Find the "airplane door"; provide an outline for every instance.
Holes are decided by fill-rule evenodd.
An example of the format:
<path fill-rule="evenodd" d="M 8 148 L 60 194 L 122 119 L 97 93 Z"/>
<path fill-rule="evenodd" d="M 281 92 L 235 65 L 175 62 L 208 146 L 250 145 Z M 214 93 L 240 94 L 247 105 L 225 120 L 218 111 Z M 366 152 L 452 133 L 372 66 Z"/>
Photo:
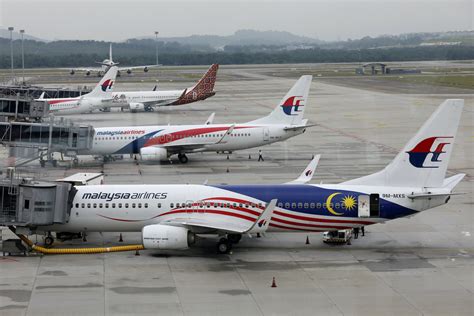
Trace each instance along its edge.
<path fill-rule="evenodd" d="M 370 197 L 367 195 L 359 195 L 358 198 L 358 217 L 366 217 L 366 218 L 370 217 Z"/>
<path fill-rule="evenodd" d="M 370 194 L 370 217 L 379 217 L 380 213 L 380 205 L 379 194 Z"/>
<path fill-rule="evenodd" d="M 270 137 L 270 135 L 269 128 L 265 127 L 263 129 L 263 141 L 268 141 Z"/>

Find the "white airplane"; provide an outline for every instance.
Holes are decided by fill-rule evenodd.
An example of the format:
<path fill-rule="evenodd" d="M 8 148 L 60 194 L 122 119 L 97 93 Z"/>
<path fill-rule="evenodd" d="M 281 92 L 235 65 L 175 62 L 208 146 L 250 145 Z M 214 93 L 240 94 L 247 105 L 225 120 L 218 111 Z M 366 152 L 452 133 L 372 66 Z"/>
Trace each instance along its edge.
<path fill-rule="evenodd" d="M 110 67 L 119 65 L 119 63 L 113 61 L 112 54 L 112 43 L 110 43 L 109 50 L 109 58 L 105 59 L 101 62 L 95 62 L 101 65 L 101 67 L 77 68 L 71 69 L 69 74 L 74 75 L 76 72 L 81 71 L 85 72 L 86 76 L 90 76 L 92 72 L 97 72 L 97 76 L 100 77 L 104 75 L 108 71 Z M 126 72 L 127 74 L 131 74 L 133 70 L 142 69 L 146 73 L 151 68 L 159 67 L 161 65 L 143 65 L 141 66 L 118 67 L 118 71 L 117 76 L 119 76 L 120 78 L 121 72 Z"/>
<path fill-rule="evenodd" d="M 105 104 L 109 104 L 112 100 L 112 92 L 117 73 L 117 66 L 112 66 L 92 91 L 79 97 L 69 98 L 44 98 L 44 92 L 37 101 L 47 101 L 49 105 L 49 109 L 50 113 L 59 114 L 59 115 L 68 114 L 88 113 L 98 109 L 102 109 Z"/>
<path fill-rule="evenodd" d="M 151 91 L 138 91 L 116 92 L 112 92 L 112 104 L 107 107 L 113 107 L 128 108 L 131 112 L 146 111 L 153 111 L 155 106 L 162 106 L 181 105 L 207 99 L 208 98 L 215 95 L 214 87 L 219 64 L 213 64 L 199 81 L 197 84 L 190 88 L 182 90 L 157 91 L 156 87 Z"/>
<path fill-rule="evenodd" d="M 445 204 L 450 200 L 454 188 L 463 178 L 464 174 L 445 177 L 463 107 L 464 100 L 446 100 L 434 113 L 389 165 L 379 172 L 339 184 L 304 184 L 311 179 L 318 156 L 296 181 L 284 184 L 261 185 L 94 185 L 77 187 L 72 202 L 71 214 L 67 224 L 58 224 L 41 228 L 41 232 L 142 232 L 142 244 L 148 249 L 186 249 L 194 243 L 196 235 L 217 234 L 222 237 L 218 243 L 218 252 L 227 253 L 243 234 L 270 232 L 292 232 L 299 231 L 320 232 L 354 228 L 385 222 L 393 219 L 415 215 L 425 210 Z"/>
<path fill-rule="evenodd" d="M 184 163 L 188 162 L 187 153 L 211 151 L 220 152 L 232 152 L 238 150 L 256 147 L 281 141 L 303 133 L 307 127 L 307 120 L 303 118 L 306 103 L 313 76 L 302 76 L 294 85 L 273 111 L 265 117 L 249 122 L 241 124 L 212 124 L 214 113 L 204 125 L 176 125 L 154 126 L 107 127 L 95 129 L 92 149 L 77 153 L 81 155 L 94 155 L 107 156 L 127 154 L 140 154 L 143 160 L 149 160 L 164 161 L 177 154 L 180 162 Z"/>

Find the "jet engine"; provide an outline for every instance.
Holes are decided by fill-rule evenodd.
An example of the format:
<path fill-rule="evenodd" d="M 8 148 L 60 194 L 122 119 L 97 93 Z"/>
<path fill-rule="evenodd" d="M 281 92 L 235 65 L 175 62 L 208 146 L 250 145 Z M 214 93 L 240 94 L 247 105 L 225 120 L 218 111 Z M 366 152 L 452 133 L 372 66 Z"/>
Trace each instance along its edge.
<path fill-rule="evenodd" d="M 91 73 L 92 72 L 88 70 L 87 72 L 86 70 L 86 76 L 89 76 Z"/>
<path fill-rule="evenodd" d="M 195 243 L 195 234 L 191 232 L 187 229 L 183 227 L 171 226 L 164 225 L 158 224 L 154 224 L 143 227 L 142 232 L 142 240 L 143 246 L 147 249 L 156 249 L 179 250 L 189 249 L 188 248 Z"/>
<path fill-rule="evenodd" d="M 166 149 L 164 148 L 150 147 L 143 147 L 140 149 L 140 153 L 142 160 L 149 161 L 153 160 L 154 161 L 164 161 L 168 159 L 168 154 Z"/>
<path fill-rule="evenodd" d="M 126 73 L 130 75 L 132 72 L 131 68 L 130 70 L 129 68 L 126 72 L 128 72 Z"/>
<path fill-rule="evenodd" d="M 146 74 L 149 70 L 148 67 L 144 67 L 144 71 Z"/>
<path fill-rule="evenodd" d="M 145 105 L 142 103 L 135 103 L 133 102 L 129 104 L 129 108 L 131 112 L 140 112 L 145 110 Z"/>
<path fill-rule="evenodd" d="M 71 69 L 70 74 L 70 75 L 74 75 L 75 73 L 74 69 Z"/>

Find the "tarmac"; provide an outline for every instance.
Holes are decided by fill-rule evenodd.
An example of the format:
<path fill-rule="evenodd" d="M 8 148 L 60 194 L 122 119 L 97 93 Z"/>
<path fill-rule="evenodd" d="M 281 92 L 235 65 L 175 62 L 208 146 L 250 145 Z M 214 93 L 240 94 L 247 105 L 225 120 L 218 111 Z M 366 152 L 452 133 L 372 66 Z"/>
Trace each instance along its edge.
<path fill-rule="evenodd" d="M 447 205 L 423 212 L 416 216 L 367 227 L 365 236 L 352 240 L 352 245 L 325 245 L 319 233 L 272 233 L 259 238 L 244 237 L 230 255 L 216 255 L 214 239 L 199 240 L 196 246 L 187 251 L 140 251 L 140 257 L 131 252 L 90 255 L 37 255 L 0 257 L 0 315 L 128 315 L 132 314 L 205 315 L 474 315 L 474 167 L 474 90 L 431 86 L 430 90 L 413 84 L 405 94 L 403 86 L 388 87 L 389 82 L 369 84 L 357 80 L 351 87 L 349 77 L 323 79 L 315 76 L 304 115 L 316 126 L 287 141 L 260 148 L 266 161 L 258 163 L 258 148 L 234 153 L 229 156 L 212 153 L 189 154 L 189 164 L 135 162 L 128 157 L 105 164 L 90 157 L 81 157 L 79 167 L 73 168 L 68 163 L 40 168 L 37 162 L 27 165 L 22 171 L 51 181 L 79 172 L 105 172 L 105 184 L 180 183 L 281 183 L 295 180 L 314 154 L 323 154 L 312 183 L 337 183 L 378 171 L 386 166 L 445 98 L 464 98 L 465 106 L 447 176 L 462 172 L 468 174 L 455 191 L 467 194 L 453 196 Z M 318 65 L 280 65 L 276 66 L 224 66 L 219 70 L 215 96 L 202 102 L 160 109 L 152 113 L 123 113 L 117 112 L 67 116 L 77 122 L 101 126 L 204 123 L 211 112 L 216 112 L 215 122 L 245 122 L 268 114 L 290 88 L 304 68 L 318 69 Z M 175 67 L 152 73 L 123 76 L 117 80 L 116 90 L 152 89 L 157 75 L 162 74 L 158 89 L 186 88 L 192 84 L 207 67 Z M 86 242 L 79 240 L 57 243 L 58 247 L 87 247 L 101 245 L 121 245 L 118 233 L 90 233 Z M 39 83 L 76 85 L 93 83 L 91 78 L 62 76 L 58 71 L 53 77 L 36 78 Z M 125 233 L 123 245 L 140 243 L 140 233 Z M 349 66 L 333 64 L 319 66 L 327 69 Z M 0 160 L 6 161 L 6 150 L 0 149 Z M 43 236 L 33 236 L 40 244 Z M 10 236 L 4 228 L 3 239 Z M 271 287 L 273 278 L 277 287 Z M 304 243 L 308 235 L 310 244 Z"/>

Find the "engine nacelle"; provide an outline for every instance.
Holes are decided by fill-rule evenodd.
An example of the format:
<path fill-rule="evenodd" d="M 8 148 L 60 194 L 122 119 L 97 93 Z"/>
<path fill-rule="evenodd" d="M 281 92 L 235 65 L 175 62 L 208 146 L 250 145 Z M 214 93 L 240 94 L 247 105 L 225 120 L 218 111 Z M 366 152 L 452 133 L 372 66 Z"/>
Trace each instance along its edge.
<path fill-rule="evenodd" d="M 149 160 L 158 161 L 164 161 L 168 159 L 168 154 L 166 149 L 164 148 L 150 147 L 144 147 L 140 149 L 140 153 L 142 160 L 146 160 L 151 161 Z"/>
<path fill-rule="evenodd" d="M 132 72 L 131 68 L 130 70 L 129 68 L 126 72 L 128 72 L 126 73 L 130 75 Z"/>
<path fill-rule="evenodd" d="M 131 112 L 140 112 L 145 110 L 145 105 L 142 103 L 135 103 L 133 102 L 129 104 L 129 108 Z"/>
<path fill-rule="evenodd" d="M 74 69 L 71 69 L 70 74 L 70 75 L 74 75 L 75 73 Z"/>
<path fill-rule="evenodd" d="M 146 74 L 149 70 L 148 67 L 144 67 L 144 71 Z"/>
<path fill-rule="evenodd" d="M 195 241 L 195 234 L 191 232 L 187 229 L 182 227 L 171 226 L 156 224 L 143 227 L 142 232 L 142 240 L 143 246 L 147 249 L 156 249 L 177 250 L 181 250 L 188 249 Z"/>
<path fill-rule="evenodd" d="M 86 76 L 88 76 L 92 73 L 90 71 L 86 71 Z"/>

